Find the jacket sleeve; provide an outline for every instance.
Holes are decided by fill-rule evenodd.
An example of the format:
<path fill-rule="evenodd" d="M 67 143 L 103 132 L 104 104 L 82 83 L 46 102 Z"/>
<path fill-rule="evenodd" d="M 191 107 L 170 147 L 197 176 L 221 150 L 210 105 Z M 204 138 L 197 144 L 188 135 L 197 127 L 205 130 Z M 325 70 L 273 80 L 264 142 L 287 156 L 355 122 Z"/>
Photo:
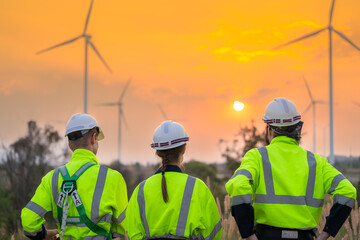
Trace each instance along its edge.
<path fill-rule="evenodd" d="M 54 171 L 51 172 L 44 176 L 33 197 L 28 203 L 22 210 L 21 215 L 22 225 L 24 230 L 24 234 L 31 239 L 43 239 L 46 235 L 46 230 L 43 225 L 45 221 L 44 216 L 47 212 L 51 211 L 52 207 L 52 202 L 53 202 L 51 190 L 51 177 Z"/>
<path fill-rule="evenodd" d="M 231 198 L 231 206 L 233 206 L 245 203 L 247 204 L 251 204 L 252 197 L 258 183 L 257 178 L 258 180 L 258 176 L 259 168 L 258 159 L 261 158 L 259 153 L 257 149 L 253 149 L 246 153 L 242 160 L 240 167 L 236 170 L 234 174 L 225 185 L 227 191 Z"/>
<path fill-rule="evenodd" d="M 334 201 L 334 204 L 338 203 L 341 205 L 345 205 L 353 209 L 355 203 L 356 195 L 356 191 L 355 187 L 351 184 L 349 180 L 344 177 L 338 170 L 328 163 L 326 159 L 322 158 L 324 162 L 322 172 L 323 170 L 324 193 L 331 194 Z"/>
<path fill-rule="evenodd" d="M 115 184 L 114 189 L 114 207 L 113 218 L 111 223 L 112 237 L 114 238 L 119 237 L 123 237 L 125 236 L 126 228 L 126 209 L 128 204 L 127 187 L 125 182 L 124 179 L 120 173 L 116 172 Z"/>
<path fill-rule="evenodd" d="M 222 232 L 223 232 L 221 220 L 218 208 L 215 200 L 211 192 L 207 187 L 201 180 L 197 179 L 197 184 L 199 184 L 199 197 L 204 200 L 199 203 L 201 204 L 200 208 L 202 211 L 202 217 L 201 215 L 200 220 L 205 229 L 200 229 L 200 233 L 205 239 L 209 239 L 220 240 L 222 237 Z"/>
<path fill-rule="evenodd" d="M 246 238 L 254 233 L 254 210 L 252 204 L 253 194 L 258 184 L 259 168 L 260 166 L 258 162 L 261 157 L 257 149 L 253 149 L 246 153 L 242 160 L 241 166 L 236 170 L 234 174 L 226 184 L 225 186 L 227 191 L 231 198 L 231 211 L 234 218 L 236 222 L 240 233 L 243 238 Z"/>
<path fill-rule="evenodd" d="M 322 169 L 323 173 L 324 193 L 331 194 L 335 204 L 331 207 L 330 214 L 326 219 L 326 223 L 323 231 L 328 232 L 334 238 L 346 220 L 355 204 L 356 195 L 356 191 L 355 187 L 351 184 L 349 180 L 345 178 L 342 174 L 331 165 L 327 161 L 325 158 L 322 158 L 324 164 Z"/>
<path fill-rule="evenodd" d="M 139 185 L 138 185 L 133 192 L 129 202 L 129 204 L 126 211 L 127 221 L 126 219 L 127 226 L 127 230 L 128 236 L 130 240 L 138 239 L 142 239 L 146 236 L 145 231 L 140 215 L 140 211 L 137 199 L 138 195 Z"/>

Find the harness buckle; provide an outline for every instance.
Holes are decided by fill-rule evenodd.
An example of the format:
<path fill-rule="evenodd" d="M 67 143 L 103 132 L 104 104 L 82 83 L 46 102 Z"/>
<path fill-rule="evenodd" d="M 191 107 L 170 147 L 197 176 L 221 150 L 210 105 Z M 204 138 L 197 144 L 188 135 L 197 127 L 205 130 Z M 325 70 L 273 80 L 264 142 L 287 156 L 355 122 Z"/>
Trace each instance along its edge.
<path fill-rule="evenodd" d="M 61 188 L 63 192 L 68 194 L 70 195 L 73 191 L 77 189 L 76 182 L 75 180 L 64 180 L 62 184 Z"/>

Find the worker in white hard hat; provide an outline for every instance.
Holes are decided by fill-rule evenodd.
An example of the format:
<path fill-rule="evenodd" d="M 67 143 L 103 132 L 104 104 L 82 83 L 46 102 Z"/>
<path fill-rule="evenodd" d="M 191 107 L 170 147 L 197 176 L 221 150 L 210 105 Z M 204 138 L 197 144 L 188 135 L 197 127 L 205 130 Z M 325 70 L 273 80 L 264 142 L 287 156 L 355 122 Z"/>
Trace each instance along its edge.
<path fill-rule="evenodd" d="M 301 131 L 303 123 L 294 103 L 284 98 L 276 98 L 268 104 L 263 120 L 266 124 L 266 136 L 267 146 L 253 149 L 247 152 L 243 158 L 240 166 L 226 184 L 226 189 L 231 197 L 231 210 L 243 239 L 260 240 L 301 239 L 307 240 L 316 238 L 320 240 L 335 236 L 349 215 L 355 203 L 356 195 L 356 190 L 353 186 L 341 173 L 328 163 L 327 159 L 300 147 Z M 317 230 L 324 202 L 325 193 L 331 194 L 334 202 L 324 228 Z"/>
<path fill-rule="evenodd" d="M 156 155 L 161 158 L 161 166 L 155 174 L 142 182 L 138 185 L 131 196 L 127 210 L 127 232 L 130 240 L 139 239 L 221 239 L 222 233 L 221 221 L 215 200 L 212 194 L 203 181 L 183 173 L 180 167 L 182 163 L 186 147 L 186 142 L 190 139 L 181 124 L 170 121 L 165 121 L 155 130 L 151 147 L 156 150 Z"/>
<path fill-rule="evenodd" d="M 43 177 L 42 181 L 29 203 L 23 208 L 21 216 L 24 233 L 29 239 L 56 239 L 56 234 L 59 234 L 59 239 L 95 239 L 104 240 L 121 237 L 125 236 L 126 227 L 125 218 L 125 210 L 128 203 L 126 183 L 120 173 L 104 166 L 100 165 L 96 155 L 99 147 L 98 142 L 105 137 L 95 118 L 87 114 L 79 113 L 72 116 L 67 123 L 65 137 L 67 137 L 69 147 L 73 153 L 69 163 L 63 166 L 51 171 Z M 47 230 L 44 225 L 45 221 L 44 216 L 47 212 L 51 212 L 58 228 L 57 230 Z"/>

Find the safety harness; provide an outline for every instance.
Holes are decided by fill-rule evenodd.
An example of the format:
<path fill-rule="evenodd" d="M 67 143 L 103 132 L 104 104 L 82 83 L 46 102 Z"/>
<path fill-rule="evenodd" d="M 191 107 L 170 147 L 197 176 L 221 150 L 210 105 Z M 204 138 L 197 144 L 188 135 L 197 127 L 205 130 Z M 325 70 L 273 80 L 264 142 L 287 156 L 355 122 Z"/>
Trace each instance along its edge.
<path fill-rule="evenodd" d="M 107 239 L 111 239 L 110 234 L 105 230 L 91 221 L 87 216 L 85 210 L 84 206 L 78 193 L 77 190 L 76 180 L 89 168 L 96 163 L 86 163 L 75 172 L 71 177 L 65 165 L 64 167 L 65 171 L 58 171 L 62 174 L 63 181 L 57 204 L 57 214 L 58 220 L 60 224 L 62 233 L 60 239 L 63 239 L 66 223 L 74 223 L 67 220 L 68 216 L 67 215 L 70 205 L 68 197 L 70 195 L 75 206 L 80 216 L 80 222 L 77 220 L 75 224 L 83 223 L 92 231 L 99 235 L 105 236 Z"/>

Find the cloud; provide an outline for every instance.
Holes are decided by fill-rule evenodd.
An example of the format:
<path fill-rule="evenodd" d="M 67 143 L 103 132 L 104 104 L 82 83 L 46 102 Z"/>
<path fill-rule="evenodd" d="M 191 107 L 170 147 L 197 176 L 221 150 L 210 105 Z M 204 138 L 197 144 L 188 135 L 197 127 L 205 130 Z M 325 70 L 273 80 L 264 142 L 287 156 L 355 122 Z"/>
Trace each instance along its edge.
<path fill-rule="evenodd" d="M 172 95 L 173 93 L 173 91 L 167 88 L 163 88 L 159 87 L 161 88 L 156 88 L 152 89 L 152 93 L 156 94 L 165 95 Z"/>
<path fill-rule="evenodd" d="M 257 95 L 264 96 L 270 95 L 279 91 L 279 89 L 261 88 L 263 89 L 259 89 L 257 93 Z"/>
<path fill-rule="evenodd" d="M 287 55 L 287 53 L 283 51 L 275 50 L 263 50 L 247 51 L 235 50 L 230 47 L 222 47 L 212 51 L 212 54 L 217 56 L 218 58 L 228 60 L 234 60 L 236 61 L 245 63 L 250 62 L 253 58 L 262 56 L 269 57 L 279 56 L 283 56 Z"/>
<path fill-rule="evenodd" d="M 306 20 L 302 21 L 296 21 L 286 25 L 280 29 L 284 29 L 284 30 L 297 28 L 305 26 L 311 27 L 316 29 L 320 29 L 325 27 L 327 26 L 323 24 L 319 24 L 315 22 L 309 20 Z"/>

